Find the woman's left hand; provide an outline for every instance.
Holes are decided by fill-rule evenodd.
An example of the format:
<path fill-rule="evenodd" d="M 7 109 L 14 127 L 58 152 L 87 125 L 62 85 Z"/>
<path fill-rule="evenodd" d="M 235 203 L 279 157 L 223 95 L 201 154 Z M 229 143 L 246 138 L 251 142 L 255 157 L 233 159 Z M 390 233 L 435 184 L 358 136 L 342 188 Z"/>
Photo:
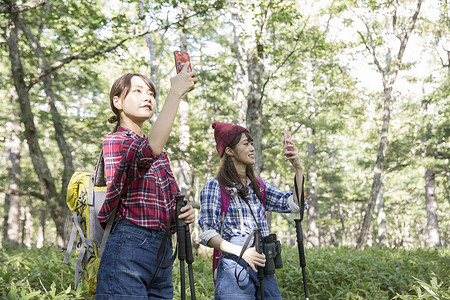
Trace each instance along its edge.
<path fill-rule="evenodd" d="M 186 224 L 190 224 L 194 222 L 195 220 L 195 211 L 192 205 L 186 205 L 182 207 L 181 208 L 180 210 L 181 214 L 179 215 L 179 219 L 184 219 L 184 220 Z"/>
<path fill-rule="evenodd" d="M 303 169 L 299 155 L 298 151 L 295 145 L 292 141 L 287 141 L 284 147 L 285 151 L 284 155 L 291 163 L 294 167 L 296 169 Z"/>

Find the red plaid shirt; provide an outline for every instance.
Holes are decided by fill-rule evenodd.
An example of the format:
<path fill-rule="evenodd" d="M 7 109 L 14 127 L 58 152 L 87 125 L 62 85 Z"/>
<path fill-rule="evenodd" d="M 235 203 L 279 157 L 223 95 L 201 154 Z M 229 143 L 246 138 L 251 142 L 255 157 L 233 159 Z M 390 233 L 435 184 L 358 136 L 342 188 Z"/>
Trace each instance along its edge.
<path fill-rule="evenodd" d="M 104 226 L 120 198 L 120 203 L 115 220 L 127 219 L 137 225 L 157 231 L 165 231 L 168 221 L 168 217 L 173 217 L 173 207 L 175 203 L 175 195 L 181 194 L 172 172 L 166 152 L 163 152 L 160 156 L 156 156 L 149 145 L 147 137 L 141 137 L 130 130 L 120 126 L 118 131 L 107 135 L 103 143 L 103 151 L 107 184 L 107 192 L 105 201 L 98 215 L 99 222 Z M 175 232 L 175 222 L 172 221 L 171 231 Z"/>

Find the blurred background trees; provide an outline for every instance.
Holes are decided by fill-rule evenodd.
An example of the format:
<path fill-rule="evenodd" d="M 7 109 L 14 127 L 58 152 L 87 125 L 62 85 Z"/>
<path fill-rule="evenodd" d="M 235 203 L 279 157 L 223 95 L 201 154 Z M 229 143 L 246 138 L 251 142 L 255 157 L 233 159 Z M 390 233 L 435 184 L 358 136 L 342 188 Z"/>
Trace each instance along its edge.
<path fill-rule="evenodd" d="M 65 204 L 66 185 L 74 170 L 93 170 L 103 137 L 113 129 L 106 121 L 110 115 L 108 92 L 113 81 L 125 72 L 140 72 L 152 79 L 158 88 L 157 100 L 160 108 L 170 87 L 169 78 L 175 75 L 172 51 L 183 48 L 191 54 L 192 64 L 199 77 L 197 88 L 180 106 L 179 116 L 166 147 L 180 187 L 194 206 L 199 207 L 199 192 L 207 179 L 215 176 L 219 162 L 211 126 L 212 121 L 231 122 L 249 127 L 254 137 L 257 156 L 255 168 L 261 177 L 284 189 L 292 189 L 293 171 L 283 155 L 283 129 L 289 130 L 300 151 L 305 167 L 305 190 L 309 206 L 304 227 L 308 247 L 351 246 L 361 248 L 374 245 L 406 247 L 448 246 L 450 222 L 449 149 L 450 124 L 449 81 L 450 40 L 448 6 L 446 1 L 289 1 L 151 1 L 143 0 L 53 1 L 45 0 L 25 2 L 2 0 L 0 4 L 0 76 L 2 84 L 0 88 L 0 150 L 1 160 L 0 211 L 3 241 L 12 244 L 39 245 L 64 243 L 68 211 Z M 291 223 L 295 216 L 272 214 L 271 227 L 287 245 L 295 245 L 295 231 Z"/>

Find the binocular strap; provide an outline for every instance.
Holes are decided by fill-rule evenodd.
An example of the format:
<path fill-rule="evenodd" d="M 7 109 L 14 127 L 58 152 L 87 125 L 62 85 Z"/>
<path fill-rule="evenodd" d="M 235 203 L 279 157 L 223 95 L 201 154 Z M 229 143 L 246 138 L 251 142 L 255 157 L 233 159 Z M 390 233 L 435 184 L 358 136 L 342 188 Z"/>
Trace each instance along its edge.
<path fill-rule="evenodd" d="M 254 229 L 247 238 L 243 246 L 237 262 L 235 268 L 235 277 L 238 282 L 242 282 L 243 281 L 247 278 L 249 270 L 249 265 L 246 270 L 246 275 L 243 280 L 239 280 L 239 276 L 243 269 L 238 273 L 240 274 L 236 274 L 237 270 L 237 266 L 239 262 L 247 248 L 247 247 L 251 240 L 255 235 L 255 229 Z M 249 207 L 250 211 L 257 226 L 257 230 L 260 235 L 261 233 L 259 224 L 253 212 L 249 203 L 247 203 L 249 202 L 244 200 L 244 201 Z M 238 207 L 240 214 L 242 214 L 240 205 L 238 205 Z M 235 202 L 236 200 L 236 204 L 238 204 L 239 200 L 236 196 Z M 241 219 L 241 226 L 243 226 L 243 223 Z"/>
<path fill-rule="evenodd" d="M 162 269 L 166 269 L 171 265 L 172 265 L 175 260 L 177 253 L 178 245 L 177 245 L 173 255 L 172 256 L 168 261 L 163 264 L 159 263 L 164 250 L 170 233 L 170 230 L 172 218 L 169 218 L 169 221 L 167 226 L 158 251 L 157 256 L 158 268 Z"/>
<path fill-rule="evenodd" d="M 244 243 L 242 247 L 242 249 L 235 266 L 235 273 L 235 277 L 238 282 L 242 282 L 247 278 L 249 270 L 249 265 L 246 270 L 246 276 L 243 278 L 245 279 L 239 280 L 239 279 L 240 273 L 244 270 L 242 269 L 239 273 L 239 274 L 236 273 L 237 271 L 237 267 L 242 257 L 248 246 L 248 245 L 253 237 L 254 237 L 255 231 L 253 230 L 249 236 L 247 238 Z"/>

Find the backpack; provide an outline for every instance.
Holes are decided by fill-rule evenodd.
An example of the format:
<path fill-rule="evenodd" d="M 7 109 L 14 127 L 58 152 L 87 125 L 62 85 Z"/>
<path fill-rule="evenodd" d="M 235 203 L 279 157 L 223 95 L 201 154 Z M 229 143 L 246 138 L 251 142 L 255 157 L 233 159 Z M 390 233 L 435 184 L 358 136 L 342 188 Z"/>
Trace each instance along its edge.
<path fill-rule="evenodd" d="M 74 289 L 77 289 L 83 278 L 90 293 L 95 294 L 97 279 L 97 274 L 101 256 L 109 234 L 117 207 L 110 218 L 105 231 L 101 226 L 97 216 L 102 206 L 106 196 L 106 182 L 104 174 L 104 167 L 103 152 L 102 150 L 96 166 L 95 173 L 87 172 L 75 172 L 72 177 L 68 185 L 66 201 L 68 207 L 72 213 L 72 218 L 73 224 L 63 263 L 72 266 L 69 259 L 74 243 L 78 254 L 75 267 L 75 278 Z"/>
<path fill-rule="evenodd" d="M 227 213 L 230 204 L 231 198 L 230 194 L 226 193 L 222 188 L 220 188 L 221 198 L 220 196 L 221 201 L 221 205 L 222 227 L 223 225 L 224 219 Z M 213 253 L 213 275 L 214 287 L 216 284 L 217 272 L 217 268 L 219 264 L 221 256 L 221 252 L 218 250 L 214 248 Z M 266 200 L 265 185 L 262 179 L 261 178 L 257 178 L 257 179 L 260 184 L 260 190 L 262 195 L 264 208 L 266 208 Z"/>

